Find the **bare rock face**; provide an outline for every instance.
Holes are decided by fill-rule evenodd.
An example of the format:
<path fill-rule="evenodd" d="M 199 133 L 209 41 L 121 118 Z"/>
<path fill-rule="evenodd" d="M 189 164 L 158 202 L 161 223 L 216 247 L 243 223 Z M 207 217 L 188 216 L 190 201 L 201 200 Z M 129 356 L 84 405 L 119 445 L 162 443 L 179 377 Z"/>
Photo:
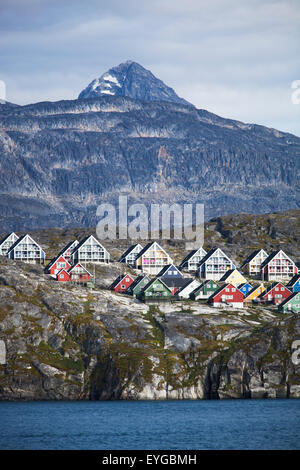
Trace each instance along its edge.
<path fill-rule="evenodd" d="M 147 305 L 97 286 L 90 290 L 73 286 L 62 286 L 46 277 L 40 267 L 34 267 L 2 258 L 0 265 L 0 400 L 40 400 L 191 399 L 264 398 L 300 397 L 300 365 L 293 364 L 291 344 L 300 337 L 300 316 L 278 314 L 275 309 L 264 308 L 236 310 L 215 309 L 197 302 L 180 302 L 175 304 Z"/>
<path fill-rule="evenodd" d="M 0 364 L 6 364 L 6 346 L 4 341 L 2 340 L 0 340 Z"/>

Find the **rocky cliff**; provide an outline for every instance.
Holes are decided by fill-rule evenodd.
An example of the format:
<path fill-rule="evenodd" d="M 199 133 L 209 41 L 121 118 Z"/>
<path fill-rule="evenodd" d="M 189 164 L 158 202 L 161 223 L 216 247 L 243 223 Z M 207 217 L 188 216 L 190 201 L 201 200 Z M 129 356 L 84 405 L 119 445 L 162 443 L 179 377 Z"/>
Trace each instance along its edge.
<path fill-rule="evenodd" d="M 241 311 L 209 308 L 206 304 L 194 302 L 169 303 L 150 306 L 108 291 L 106 287 L 119 269 L 117 264 L 99 268 L 95 289 L 88 290 L 75 286 L 62 286 L 46 277 L 39 266 L 31 266 L 1 258 L 0 267 L 0 341 L 1 345 L 0 384 L 0 400 L 59 400 L 164 399 L 229 398 L 288 397 L 293 398 L 300 397 L 300 365 L 295 365 L 292 360 L 292 342 L 300 337 L 300 316 L 278 314 L 275 308 L 250 307 Z"/>

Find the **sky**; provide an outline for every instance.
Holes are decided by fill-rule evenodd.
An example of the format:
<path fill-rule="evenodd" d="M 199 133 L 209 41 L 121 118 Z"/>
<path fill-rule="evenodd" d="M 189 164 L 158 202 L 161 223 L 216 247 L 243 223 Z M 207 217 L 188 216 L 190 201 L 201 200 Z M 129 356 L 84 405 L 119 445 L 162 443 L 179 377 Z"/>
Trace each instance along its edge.
<path fill-rule="evenodd" d="M 198 107 L 228 118 L 265 125 L 300 136 L 300 0 L 140 0 L 0 0 L 0 81 L 5 83 L 7 100 L 19 104 L 66 99 L 76 99 L 79 93 L 94 79 L 112 67 L 127 60 L 135 60 L 175 90 L 177 94 Z"/>

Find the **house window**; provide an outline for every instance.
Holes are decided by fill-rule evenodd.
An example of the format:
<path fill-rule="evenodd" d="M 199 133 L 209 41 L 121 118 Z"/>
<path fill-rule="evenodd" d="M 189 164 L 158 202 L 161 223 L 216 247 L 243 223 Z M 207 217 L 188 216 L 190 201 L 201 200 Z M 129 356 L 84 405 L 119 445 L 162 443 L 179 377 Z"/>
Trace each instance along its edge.
<path fill-rule="evenodd" d="M 60 279 L 63 279 L 64 277 L 64 275 L 62 273 L 60 276 Z"/>
<path fill-rule="evenodd" d="M 231 290 L 228 288 L 225 289 L 227 293 L 228 292 Z"/>
<path fill-rule="evenodd" d="M 121 285 L 122 290 L 123 289 L 127 286 L 123 284 L 124 285 Z"/>
<path fill-rule="evenodd" d="M 235 292 L 237 290 L 234 288 L 232 288 L 232 292 Z"/>
<path fill-rule="evenodd" d="M 284 291 L 286 289 L 283 287 L 282 286 L 281 291 Z"/>
<path fill-rule="evenodd" d="M 129 278 L 126 278 L 125 282 L 129 282 Z"/>

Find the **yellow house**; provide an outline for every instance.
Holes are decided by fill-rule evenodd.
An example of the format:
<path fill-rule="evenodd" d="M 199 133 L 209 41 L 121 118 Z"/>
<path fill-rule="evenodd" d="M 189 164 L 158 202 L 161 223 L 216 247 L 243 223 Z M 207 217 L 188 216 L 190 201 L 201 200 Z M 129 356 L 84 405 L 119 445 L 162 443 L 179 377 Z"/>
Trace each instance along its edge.
<path fill-rule="evenodd" d="M 251 302 L 256 299 L 257 299 L 260 294 L 266 290 L 262 283 L 253 287 L 244 298 L 244 302 Z"/>
<path fill-rule="evenodd" d="M 224 283 L 229 284 L 229 283 L 236 287 L 241 284 L 245 284 L 247 281 L 245 277 L 236 269 L 231 269 L 225 273 L 219 281 L 219 283 Z"/>
<path fill-rule="evenodd" d="M 151 242 L 146 245 L 139 253 L 136 259 L 135 264 L 136 268 L 141 269 L 144 273 L 151 274 L 155 275 L 159 273 L 164 266 L 171 264 L 173 264 L 173 261 L 165 250 L 156 242 Z"/>

